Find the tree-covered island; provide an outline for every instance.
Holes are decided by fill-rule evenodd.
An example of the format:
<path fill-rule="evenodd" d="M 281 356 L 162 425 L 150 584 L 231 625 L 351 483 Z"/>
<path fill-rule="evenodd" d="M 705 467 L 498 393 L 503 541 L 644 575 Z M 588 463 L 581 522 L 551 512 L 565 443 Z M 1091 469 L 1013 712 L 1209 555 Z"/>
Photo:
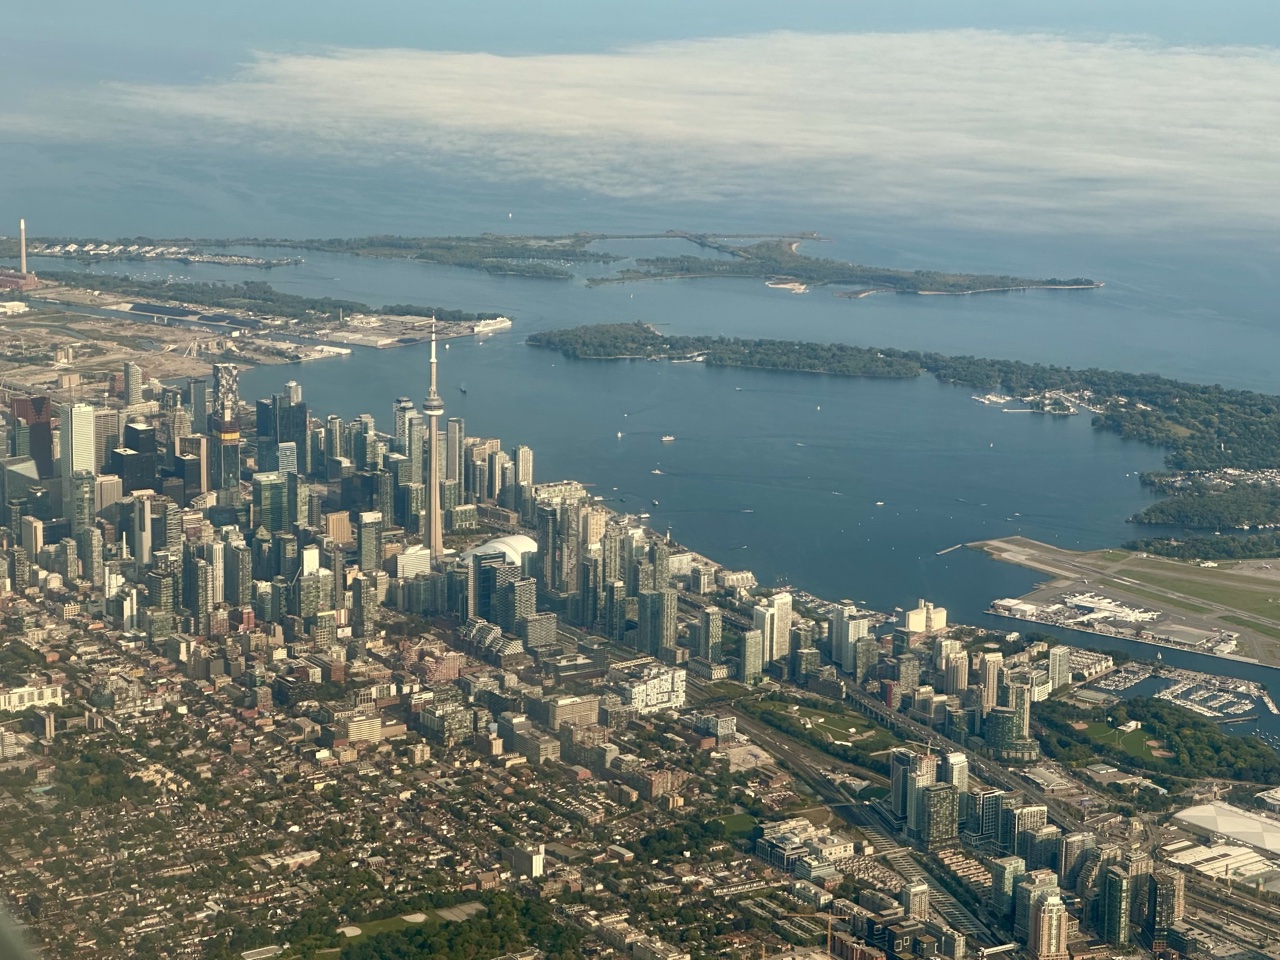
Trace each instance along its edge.
<path fill-rule="evenodd" d="M 912 271 L 870 266 L 831 259 L 812 257 L 800 253 L 798 240 L 766 239 L 747 245 L 737 245 L 706 236 L 691 239 L 700 246 L 722 253 L 720 258 L 692 256 L 637 259 L 635 268 L 622 270 L 612 277 L 596 277 L 587 282 L 592 285 L 639 280 L 721 277 L 746 277 L 805 285 L 834 285 L 852 288 L 838 295 L 857 298 L 871 293 L 964 294 L 1032 289 L 1088 289 L 1103 285 L 1089 278 L 1037 279 L 1000 275 L 953 273 L 929 270 Z"/>
<path fill-rule="evenodd" d="M 412 260 L 513 276 L 566 280 L 574 279 L 576 265 L 607 266 L 629 258 L 599 246 L 610 241 L 653 240 L 686 241 L 694 248 L 689 255 L 640 258 L 615 273 L 588 277 L 588 285 L 646 280 L 738 277 L 759 279 L 798 290 L 819 284 L 842 288 L 837 296 L 857 298 L 873 293 L 962 294 L 1032 289 L 1086 289 L 1102 285 L 1090 278 L 1048 279 L 874 267 L 799 253 L 802 241 L 823 239 L 813 233 L 729 235 L 670 230 L 659 234 L 578 233 L 558 236 L 484 234 L 472 237 L 408 237 L 385 235 L 351 238 L 276 239 L 272 238 L 202 239 L 186 238 L 32 238 L 32 252 L 88 264 L 113 260 L 166 260 L 275 267 L 299 263 L 295 257 L 273 259 L 212 251 L 235 247 L 254 247 Z M 17 257 L 17 242 L 14 238 L 0 238 L 0 258 Z M 707 250 L 716 256 L 698 255 Z"/>

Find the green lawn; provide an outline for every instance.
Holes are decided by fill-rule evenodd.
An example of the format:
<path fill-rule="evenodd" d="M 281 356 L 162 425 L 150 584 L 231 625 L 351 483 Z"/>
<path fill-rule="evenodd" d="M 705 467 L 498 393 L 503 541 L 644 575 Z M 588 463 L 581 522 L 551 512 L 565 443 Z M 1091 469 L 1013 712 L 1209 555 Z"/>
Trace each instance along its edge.
<path fill-rule="evenodd" d="M 1154 755 L 1151 748 L 1145 743 L 1149 739 L 1155 739 L 1150 732 L 1141 728 L 1124 734 L 1104 722 L 1090 723 L 1086 732 L 1089 737 L 1097 742 L 1117 747 L 1147 764 L 1161 764 L 1165 759 Z"/>
<path fill-rule="evenodd" d="M 808 719 L 814 732 L 829 734 L 833 740 L 852 740 L 857 746 L 870 752 L 876 752 L 898 745 L 902 742 L 890 731 L 876 724 L 861 714 L 823 710 L 802 706 L 794 713 L 789 710 L 789 703 L 765 702 L 763 706 L 775 713 Z M 873 736 L 862 738 L 869 731 L 873 732 Z"/>
<path fill-rule="evenodd" d="M 1105 580 L 1106 584 L 1118 590 L 1153 601 L 1161 607 L 1171 606 L 1197 613 L 1209 613 L 1210 608 L 1177 598 L 1125 584 L 1112 580 Z"/>
<path fill-rule="evenodd" d="M 703 689 L 706 700 L 735 700 L 751 692 L 749 687 L 730 681 L 717 681 L 706 685 Z"/>
<path fill-rule="evenodd" d="M 755 818 L 746 813 L 736 813 L 719 818 L 730 835 L 744 836 L 750 833 L 754 828 L 757 822 Z"/>
<path fill-rule="evenodd" d="M 1270 618 L 1280 618 L 1280 603 L 1274 602 L 1280 595 L 1280 583 L 1269 589 L 1255 589 L 1224 582 L 1208 582 L 1200 580 L 1179 578 L 1140 570 L 1126 569 L 1125 574 L 1133 579 L 1247 613 Z"/>

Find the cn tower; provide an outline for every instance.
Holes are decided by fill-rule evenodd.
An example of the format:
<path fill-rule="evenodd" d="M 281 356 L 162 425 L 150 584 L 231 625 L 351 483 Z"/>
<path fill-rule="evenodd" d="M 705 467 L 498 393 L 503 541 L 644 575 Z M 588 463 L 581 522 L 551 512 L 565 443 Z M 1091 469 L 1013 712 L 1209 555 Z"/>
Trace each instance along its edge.
<path fill-rule="evenodd" d="M 444 555 L 443 539 L 443 520 L 441 506 L 440 458 L 437 422 L 444 411 L 444 404 L 437 391 L 437 365 L 435 325 L 433 320 L 431 338 L 430 371 L 429 391 L 424 401 L 424 413 L 428 419 L 428 467 L 429 539 L 428 544 L 433 562 L 438 562 Z"/>

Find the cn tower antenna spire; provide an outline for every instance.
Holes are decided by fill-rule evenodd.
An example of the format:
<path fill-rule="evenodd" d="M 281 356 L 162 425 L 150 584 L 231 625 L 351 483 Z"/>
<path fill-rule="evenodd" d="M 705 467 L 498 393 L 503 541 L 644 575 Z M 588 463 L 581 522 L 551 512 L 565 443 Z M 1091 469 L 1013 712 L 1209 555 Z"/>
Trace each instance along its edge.
<path fill-rule="evenodd" d="M 440 459 L 438 420 L 445 410 L 437 388 L 436 319 L 432 317 L 429 387 L 424 403 L 424 413 L 427 417 L 428 439 L 427 453 L 428 459 L 428 530 L 424 539 L 430 549 L 432 562 L 438 562 L 443 556 L 443 520 L 441 496 Z"/>

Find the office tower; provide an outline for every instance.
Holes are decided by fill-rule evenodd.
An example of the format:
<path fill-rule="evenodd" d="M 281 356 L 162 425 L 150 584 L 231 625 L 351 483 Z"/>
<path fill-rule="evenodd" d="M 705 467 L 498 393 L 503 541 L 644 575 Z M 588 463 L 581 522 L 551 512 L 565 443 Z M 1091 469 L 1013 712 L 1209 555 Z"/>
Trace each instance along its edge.
<path fill-rule="evenodd" d="M 427 418 L 428 465 L 428 531 L 424 541 L 429 547 L 434 560 L 444 556 L 443 538 L 444 519 L 441 504 L 441 489 L 439 435 L 439 418 L 444 412 L 444 404 L 438 393 L 437 380 L 436 334 L 433 323 L 431 343 L 429 387 L 423 410 Z"/>
<path fill-rule="evenodd" d="M 1079 831 L 1064 835 L 1059 842 L 1058 869 L 1060 885 L 1067 889 L 1074 889 L 1087 853 L 1096 846 L 1096 835 L 1088 831 Z"/>
<path fill-rule="evenodd" d="M 1103 876 L 1101 895 L 1101 913 L 1098 933 L 1105 942 L 1116 947 L 1128 946 L 1130 938 L 1131 880 L 1126 870 L 1118 864 L 1113 864 L 1107 868 Z"/>
<path fill-rule="evenodd" d="M 1050 892 L 1037 897 L 1031 907 L 1031 919 L 1028 945 L 1035 960 L 1067 960 L 1070 956 L 1067 945 L 1068 929 L 1068 915 L 1060 893 Z"/>
<path fill-rule="evenodd" d="M 61 461 L 62 476 L 67 480 L 75 471 L 97 472 L 100 466 L 95 460 L 95 408 L 87 404 L 77 402 L 62 405 L 59 409 Z"/>
<path fill-rule="evenodd" d="M 722 643 L 722 633 L 723 611 L 718 607 L 711 606 L 703 609 L 700 614 L 697 655 L 716 665 L 723 660 Z"/>
<path fill-rule="evenodd" d="M 279 473 L 286 475 L 296 475 L 300 472 L 298 459 L 297 446 L 294 442 L 282 442 L 277 444 L 276 449 L 277 468 Z"/>
<path fill-rule="evenodd" d="M 207 378 L 199 377 L 188 378 L 187 403 L 191 415 L 192 428 L 196 433 L 203 434 L 208 431 L 208 421 L 210 406 Z"/>
<path fill-rule="evenodd" d="M 161 612 L 172 613 L 177 610 L 179 595 L 179 587 L 177 579 L 173 573 L 167 570 L 156 569 L 147 572 L 143 579 L 147 592 L 147 604 L 150 609 Z"/>
<path fill-rule="evenodd" d="M 291 523 L 287 506 L 287 486 L 285 476 L 277 471 L 253 474 L 252 481 L 254 515 L 252 523 L 254 528 L 264 528 L 269 534 L 288 529 Z"/>
<path fill-rule="evenodd" d="M 309 454 L 310 446 L 308 441 L 309 421 L 308 408 L 302 400 L 301 388 L 295 381 L 289 381 L 286 385 L 285 393 L 273 395 L 270 402 L 268 431 L 270 439 L 277 456 L 280 445 L 287 443 L 293 444 L 297 472 L 305 474 L 310 472 Z M 263 436 L 263 424 L 259 423 L 259 442 L 261 448 Z"/>
<path fill-rule="evenodd" d="M 991 896 L 992 912 L 999 918 L 1007 922 L 1012 916 L 1014 905 L 1014 896 L 1017 885 L 1026 874 L 1026 865 L 1019 857 L 1008 856 L 991 860 L 988 865 L 992 877 Z"/>
<path fill-rule="evenodd" d="M 189 503 L 192 499 L 208 490 L 208 438 L 202 435 L 193 435 L 181 438 L 174 466 L 174 473 L 182 479 L 185 496 L 184 503 Z"/>
<path fill-rule="evenodd" d="M 921 882 L 907 882 L 899 893 L 899 903 L 906 912 L 907 916 L 915 919 L 928 920 L 929 892 L 928 884 Z"/>
<path fill-rule="evenodd" d="M 1050 685 L 1051 689 L 1056 690 L 1068 685 L 1071 679 L 1070 658 L 1070 651 L 1068 647 L 1059 645 L 1049 649 L 1048 668 Z"/>
<path fill-rule="evenodd" d="M 127 406 L 131 406 L 142 403 L 143 398 L 143 371 L 139 365 L 131 361 L 127 361 L 124 365 L 124 401 Z"/>
<path fill-rule="evenodd" d="M 757 629 L 749 629 L 742 632 L 740 671 L 740 681 L 747 684 L 755 684 L 761 679 L 763 671 L 763 639 L 761 631 Z"/>
<path fill-rule="evenodd" d="M 119 476 L 109 474 L 96 477 L 94 487 L 94 513 L 99 513 L 104 509 L 122 499 L 124 495 L 122 480 Z"/>
<path fill-rule="evenodd" d="M 52 428 L 54 404 L 51 398 L 45 396 L 17 397 L 10 398 L 10 411 L 15 420 L 21 420 L 22 424 L 14 424 L 20 429 L 11 429 L 11 456 L 29 455 L 35 463 L 38 479 L 48 479 L 54 477 L 54 466 Z M 19 449 L 22 438 L 25 438 L 25 450 Z"/>
<path fill-rule="evenodd" d="M 359 513 L 357 531 L 358 559 L 359 569 L 365 574 L 381 569 L 382 559 L 382 546 L 383 514 L 379 511 L 366 511 Z"/>
<path fill-rule="evenodd" d="M 1148 875 L 1147 910 L 1145 932 L 1153 950 L 1158 951 L 1167 947 L 1170 930 L 1174 924 L 1183 919 L 1185 912 L 1185 876 L 1174 868 L 1163 868 Z"/>
<path fill-rule="evenodd" d="M 110 452 L 120 446 L 121 436 L 121 419 L 118 411 L 95 408 L 94 413 L 94 464 L 93 469 L 96 474 L 107 466 Z"/>

